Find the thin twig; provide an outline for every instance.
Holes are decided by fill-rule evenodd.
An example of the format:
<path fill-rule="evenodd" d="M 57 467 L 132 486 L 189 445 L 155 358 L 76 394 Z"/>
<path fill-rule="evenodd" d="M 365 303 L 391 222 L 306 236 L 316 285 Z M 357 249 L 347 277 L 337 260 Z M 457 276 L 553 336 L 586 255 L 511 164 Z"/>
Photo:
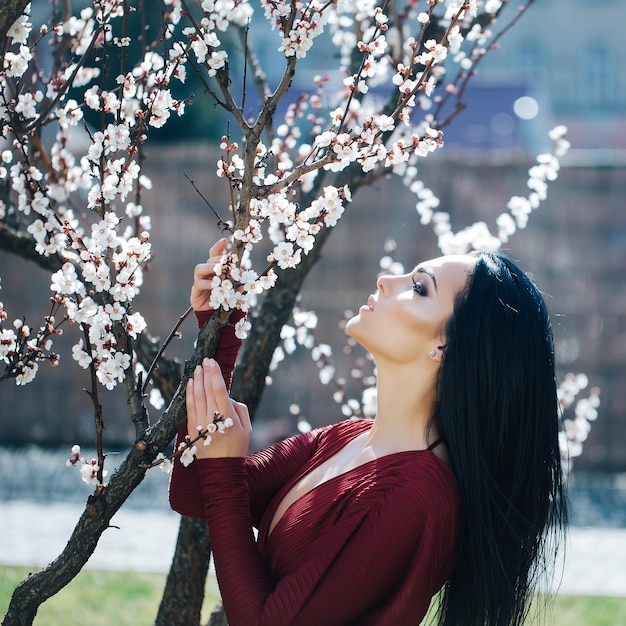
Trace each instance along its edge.
<path fill-rule="evenodd" d="M 191 184 L 196 191 L 211 210 L 214 214 L 218 220 L 218 226 L 224 231 L 231 231 L 231 227 L 224 221 L 216 210 L 211 204 L 208 200 L 197 187 L 192 179 L 188 175 L 183 169 L 183 174 Z"/>
<path fill-rule="evenodd" d="M 193 310 L 191 306 L 180 317 L 168 336 L 159 349 L 152 362 L 146 374 L 145 382 L 142 389 L 142 394 L 145 394 L 149 382 L 153 372 L 157 366 L 159 360 L 169 344 L 175 336 L 180 326 Z"/>
<path fill-rule="evenodd" d="M 96 437 L 96 450 L 98 462 L 97 485 L 103 485 L 105 456 L 103 450 L 103 439 L 104 423 L 102 406 L 99 400 L 98 391 L 98 381 L 96 373 L 96 366 L 92 359 L 89 365 L 91 382 L 91 391 L 86 390 L 93 404 L 94 410 Z M 85 326 L 82 327 L 86 351 L 90 355 L 94 354 L 92 348 L 89 338 L 89 333 Z"/>
<path fill-rule="evenodd" d="M 250 24 L 249 19 L 246 26 L 244 30 L 244 56 L 243 79 L 242 90 L 241 111 L 245 114 L 245 104 L 247 92 L 247 80 L 248 58 L 248 36 Z"/>
<path fill-rule="evenodd" d="M 437 129 L 441 129 L 449 125 L 454 118 L 467 106 L 462 100 L 470 80 L 474 74 L 477 67 L 483 59 L 486 54 L 482 54 L 473 60 L 471 68 L 465 71 L 465 76 L 458 89 L 456 95 L 456 102 L 454 108 L 446 118 L 436 124 Z M 493 37 L 487 49 L 492 50 L 506 32 L 508 32 L 519 20 L 522 16 L 536 0 L 527 0 L 527 4 L 520 8 L 514 18 Z M 448 101 L 448 94 L 439 103 L 436 110 L 433 115 L 436 120 Z"/>

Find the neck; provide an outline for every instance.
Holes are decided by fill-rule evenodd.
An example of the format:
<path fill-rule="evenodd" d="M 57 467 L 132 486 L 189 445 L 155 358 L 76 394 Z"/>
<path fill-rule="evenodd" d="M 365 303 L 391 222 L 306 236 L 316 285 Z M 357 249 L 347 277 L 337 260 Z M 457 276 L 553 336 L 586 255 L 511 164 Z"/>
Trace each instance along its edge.
<path fill-rule="evenodd" d="M 406 450 L 426 449 L 438 436 L 434 429 L 427 431 L 435 400 L 436 369 L 428 365 L 418 368 L 414 363 L 409 365 L 377 363 L 377 415 L 368 439 L 368 444 L 376 447 L 380 453 L 387 453 Z"/>

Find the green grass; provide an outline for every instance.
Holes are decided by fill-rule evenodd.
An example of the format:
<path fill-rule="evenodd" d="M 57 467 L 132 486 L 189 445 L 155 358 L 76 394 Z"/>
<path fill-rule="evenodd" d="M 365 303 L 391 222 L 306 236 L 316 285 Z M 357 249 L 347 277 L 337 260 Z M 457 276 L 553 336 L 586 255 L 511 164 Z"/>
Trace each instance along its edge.
<path fill-rule="evenodd" d="M 550 598 L 547 603 L 538 602 L 531 617 L 526 621 L 526 626 L 626 626 L 626 598 L 618 597 L 576 596 L 560 594 L 555 598 Z M 434 623 L 428 614 L 421 626 L 429 626 Z"/>
<path fill-rule="evenodd" d="M 568 596 L 564 595 L 557 597 L 552 610 L 544 621 L 547 626 L 622 626 L 626 624 L 626 598 L 587 596 Z M 539 624 L 535 620 L 532 624 Z"/>
<path fill-rule="evenodd" d="M 62 624 L 88 624 L 92 626 L 151 626 L 156 615 L 165 581 L 165 575 L 130 572 L 103 572 L 85 570 L 64 589 L 41 605 L 34 622 L 35 626 L 58 626 Z M 624 626 L 626 622 L 626 598 L 558 595 L 542 622 L 535 619 L 529 621 L 528 626 L 611 626 Z M 4 616 L 14 588 L 30 571 L 22 567 L 0 567 L 0 616 Z M 215 579 L 210 577 L 207 583 L 203 620 L 207 621 L 211 609 L 219 599 Z"/>
<path fill-rule="evenodd" d="M 34 621 L 34 626 L 58 626 L 62 624 L 89 624 L 89 626 L 151 626 L 156 616 L 165 582 L 165 575 L 133 572 L 105 572 L 89 570 L 83 570 L 72 582 L 40 606 Z M 22 567 L 10 567 L 0 566 L 0 616 L 4 616 L 8 607 L 13 590 L 32 570 Z M 207 622 L 211 610 L 219 599 L 216 581 L 213 577 L 209 577 L 205 591 L 205 601 L 203 609 L 203 620 Z"/>

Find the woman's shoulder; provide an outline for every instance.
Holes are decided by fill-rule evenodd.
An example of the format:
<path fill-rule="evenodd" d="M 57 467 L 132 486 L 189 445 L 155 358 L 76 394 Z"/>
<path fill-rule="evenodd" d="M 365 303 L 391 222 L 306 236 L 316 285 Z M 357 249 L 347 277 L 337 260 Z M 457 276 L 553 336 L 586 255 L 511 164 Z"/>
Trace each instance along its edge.
<path fill-rule="evenodd" d="M 345 420 L 315 429 L 312 434 L 317 439 L 320 444 L 337 444 L 344 445 L 358 435 L 371 429 L 374 420 L 361 418 L 353 418 Z"/>
<path fill-rule="evenodd" d="M 397 528 L 405 528 L 409 533 L 411 528 L 427 528 L 456 529 L 460 511 L 460 500 L 457 483 L 451 471 L 442 460 L 435 457 L 429 450 L 400 453 L 381 459 L 375 477 L 370 486 L 372 503 L 382 517 Z M 398 515 L 404 520 L 401 524 L 397 519 Z"/>
<path fill-rule="evenodd" d="M 317 431 L 324 436 L 354 436 L 371 429 L 373 424 L 373 420 L 364 418 L 353 418 L 344 420 L 318 428 Z"/>

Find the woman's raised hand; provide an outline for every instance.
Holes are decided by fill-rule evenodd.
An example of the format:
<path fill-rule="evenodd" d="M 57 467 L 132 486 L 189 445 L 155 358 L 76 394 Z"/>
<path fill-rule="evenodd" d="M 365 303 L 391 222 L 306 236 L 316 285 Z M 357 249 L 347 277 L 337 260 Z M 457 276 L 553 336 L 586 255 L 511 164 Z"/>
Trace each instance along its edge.
<path fill-rule="evenodd" d="M 227 238 L 222 238 L 215 243 L 209 250 L 209 257 L 206 262 L 196 265 L 194 269 L 194 281 L 191 289 L 190 300 L 190 304 L 195 311 L 204 311 L 210 309 L 210 300 L 212 279 L 215 274 L 214 268 L 220 261 L 227 248 Z"/>
<path fill-rule="evenodd" d="M 252 432 L 249 414 L 246 405 L 235 401 L 230 398 L 218 363 L 212 359 L 204 358 L 202 365 L 197 366 L 192 377 L 188 381 L 186 390 L 187 426 L 189 435 L 193 439 L 200 431 L 213 430 L 209 425 L 222 426 L 210 434 L 210 442 L 207 446 L 201 439 L 195 444 L 197 448 L 196 458 L 241 457 L 246 456 Z"/>

